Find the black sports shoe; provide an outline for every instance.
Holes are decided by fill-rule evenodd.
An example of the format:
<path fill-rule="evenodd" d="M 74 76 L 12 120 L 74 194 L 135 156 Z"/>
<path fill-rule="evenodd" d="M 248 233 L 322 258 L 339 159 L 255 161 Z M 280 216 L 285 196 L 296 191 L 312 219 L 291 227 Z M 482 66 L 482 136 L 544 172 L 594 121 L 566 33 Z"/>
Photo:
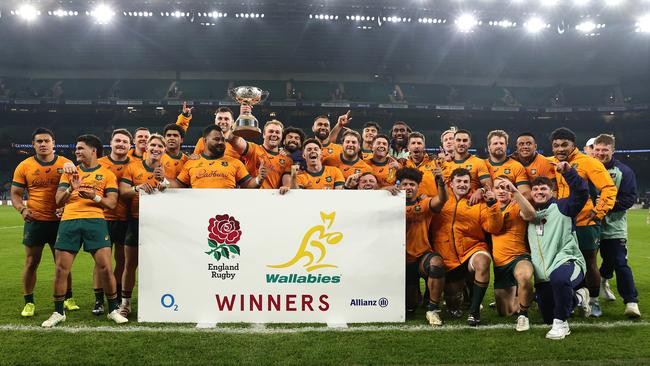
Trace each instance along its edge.
<path fill-rule="evenodd" d="M 470 314 L 468 317 L 467 321 L 469 326 L 473 326 L 475 327 L 479 325 L 480 323 L 480 315 L 478 314 Z"/>
<path fill-rule="evenodd" d="M 92 314 L 98 316 L 104 314 L 104 306 L 103 302 L 96 301 L 93 309 L 92 310 Z"/>

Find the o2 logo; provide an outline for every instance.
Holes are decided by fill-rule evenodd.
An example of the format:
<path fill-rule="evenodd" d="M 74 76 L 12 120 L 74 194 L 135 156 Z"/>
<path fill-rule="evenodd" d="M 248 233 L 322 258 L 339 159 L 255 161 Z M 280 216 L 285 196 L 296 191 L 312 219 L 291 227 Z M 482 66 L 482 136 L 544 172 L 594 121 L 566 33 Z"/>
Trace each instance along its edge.
<path fill-rule="evenodd" d="M 179 307 L 179 306 L 175 301 L 175 297 L 171 294 L 163 294 L 161 298 L 161 305 L 165 308 L 169 309 L 173 309 L 173 311 L 178 311 Z"/>

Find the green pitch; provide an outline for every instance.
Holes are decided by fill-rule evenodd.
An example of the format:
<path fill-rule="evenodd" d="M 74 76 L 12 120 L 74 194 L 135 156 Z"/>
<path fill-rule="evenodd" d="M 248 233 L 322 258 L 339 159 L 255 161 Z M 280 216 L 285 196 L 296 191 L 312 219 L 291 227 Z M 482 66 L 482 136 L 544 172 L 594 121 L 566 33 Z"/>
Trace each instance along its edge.
<path fill-rule="evenodd" d="M 569 320 L 573 333 L 562 342 L 543 339 L 548 327 L 544 326 L 535 310 L 531 311 L 532 330 L 522 334 L 514 331 L 514 318 L 500 318 L 487 304 L 493 296 L 488 292 L 482 314 L 483 328 L 467 329 L 464 320 L 445 319 L 445 328 L 431 330 L 425 323 L 423 311 L 419 311 L 404 324 L 364 324 L 342 331 L 332 331 L 321 325 L 311 324 L 309 330 L 303 329 L 306 325 L 269 325 L 263 328 L 240 324 L 228 325 L 221 329 L 195 330 L 194 324 L 178 325 L 128 323 L 126 327 L 114 325 L 104 317 L 93 316 L 90 311 L 94 302 L 91 279 L 92 259 L 87 253 L 80 253 L 73 267 L 73 292 L 81 310 L 68 313 L 68 320 L 60 327 L 44 332 L 39 326 L 53 311 L 52 300 L 53 261 L 51 255 L 44 255 L 39 271 L 35 297 L 37 312 L 33 319 L 24 319 L 19 315 L 23 305 L 21 289 L 21 273 L 24 260 L 21 217 L 12 208 L 4 206 L 0 208 L 0 364 L 114 364 L 119 363 L 164 364 L 182 363 L 189 364 L 247 364 L 272 363 L 295 364 L 458 364 L 510 363 L 538 365 L 569 362 L 573 364 L 650 364 L 650 323 L 646 319 L 650 314 L 646 300 L 650 294 L 650 225 L 646 224 L 647 210 L 632 210 L 629 220 L 630 230 L 629 258 L 640 295 L 643 318 L 633 321 L 623 316 L 624 307 L 619 295 L 616 302 L 601 301 L 604 314 L 600 319 L 573 318 Z"/>

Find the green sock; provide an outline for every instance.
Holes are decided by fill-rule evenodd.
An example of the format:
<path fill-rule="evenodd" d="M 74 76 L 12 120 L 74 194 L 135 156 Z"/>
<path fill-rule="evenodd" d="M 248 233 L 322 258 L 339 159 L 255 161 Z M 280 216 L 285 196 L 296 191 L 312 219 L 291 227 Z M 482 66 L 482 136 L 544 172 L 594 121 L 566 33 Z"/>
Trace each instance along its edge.
<path fill-rule="evenodd" d="M 34 297 L 33 293 L 31 294 L 24 295 L 25 304 L 30 303 L 34 303 Z"/>
<path fill-rule="evenodd" d="M 104 292 L 102 288 L 95 288 L 94 291 L 95 297 L 95 301 L 98 303 L 103 303 L 104 299 Z"/>
<path fill-rule="evenodd" d="M 469 310 L 470 314 L 478 314 L 480 310 L 480 306 L 485 294 L 487 290 L 487 286 L 483 287 L 475 281 L 473 286 L 471 302 Z"/>
<path fill-rule="evenodd" d="M 60 314 L 63 315 L 65 315 L 64 310 L 64 301 L 62 300 L 56 300 L 54 301 L 55 307 L 55 311 Z"/>

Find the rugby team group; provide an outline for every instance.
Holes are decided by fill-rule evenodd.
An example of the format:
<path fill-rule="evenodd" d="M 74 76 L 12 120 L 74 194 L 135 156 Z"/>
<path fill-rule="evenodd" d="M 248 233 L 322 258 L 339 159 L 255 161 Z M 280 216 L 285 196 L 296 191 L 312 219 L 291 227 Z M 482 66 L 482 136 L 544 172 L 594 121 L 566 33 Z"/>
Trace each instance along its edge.
<path fill-rule="evenodd" d="M 49 244 L 55 259 L 54 312 L 42 325 L 49 328 L 66 320 L 66 311 L 79 310 L 72 293 L 71 266 L 81 246 L 94 257 L 93 285 L 96 299 L 93 314 L 104 314 L 117 323 L 128 323 L 138 261 L 139 195 L 165 192 L 168 188 L 277 189 L 287 195 L 294 189 L 380 189 L 394 195 L 404 190 L 406 198 L 406 308 L 409 313 L 424 305 L 426 321 L 434 327 L 442 326 L 444 317 L 459 318 L 466 309 L 468 325 L 479 326 L 483 300 L 492 274 L 497 314 L 516 317 L 516 331 L 529 330 L 528 311 L 535 301 L 545 323 L 552 325 L 545 337 L 561 340 L 571 333 L 567 320 L 575 310 L 585 316 L 602 316 L 599 297 L 616 300 L 608 282 L 616 274 L 616 287 L 625 304 L 625 316 L 640 317 L 633 275 L 627 261 L 627 232 L 626 211 L 636 202 L 636 185 L 633 171 L 614 157 L 615 137 L 605 133 L 587 141 L 584 153 L 579 150 L 574 132 L 567 128 L 558 128 L 550 134 L 551 157 L 540 155 L 535 135 L 525 132 L 517 135 L 512 153 L 508 154 L 509 134 L 502 130 L 492 130 L 487 136 L 487 159 L 471 154 L 472 132 L 452 127 L 441 134 L 439 153 L 428 154 L 425 135 L 397 120 L 385 135 L 377 122 L 366 122 L 360 133 L 352 129 L 350 112 L 340 116 L 333 127 L 327 114 L 315 117 L 310 138 L 300 128 L 286 127 L 278 120 L 267 121 L 263 128 L 261 146 L 234 133 L 234 112 L 225 106 L 216 110 L 214 123 L 205 128 L 191 155 L 180 151 L 194 110 L 185 104 L 176 122 L 165 126 L 161 135 L 141 126 L 132 133 L 122 127 L 111 132 L 110 151 L 104 157 L 101 139 L 89 134 L 78 136 L 74 153 L 77 164 L 55 153 L 55 134 L 49 129 L 37 128 L 32 135 L 35 154 L 21 162 L 15 169 L 11 191 L 12 205 L 24 218 L 23 244 L 27 255 L 22 277 L 25 303 L 21 316 L 34 317 L 36 273 L 45 244 Z M 420 289 L 421 278 L 426 284 L 424 294 Z M 240 112 L 250 112 L 250 107 L 242 106 Z M 598 267 L 597 254 L 603 262 Z"/>

